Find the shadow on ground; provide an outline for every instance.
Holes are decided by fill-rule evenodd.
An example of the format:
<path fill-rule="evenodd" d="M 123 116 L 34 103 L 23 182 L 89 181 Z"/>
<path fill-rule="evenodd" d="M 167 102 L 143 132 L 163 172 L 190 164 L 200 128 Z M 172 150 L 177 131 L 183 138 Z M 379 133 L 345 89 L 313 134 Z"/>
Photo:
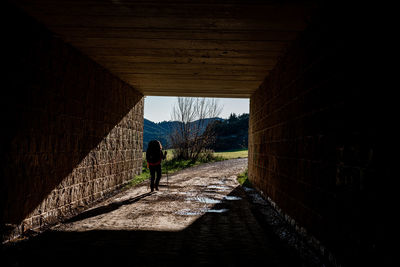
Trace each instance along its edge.
<path fill-rule="evenodd" d="M 117 202 L 113 202 L 109 204 L 104 206 L 100 206 L 96 208 L 90 209 L 75 216 L 65 221 L 65 223 L 75 222 L 78 221 L 97 216 L 103 214 L 111 212 L 119 208 L 124 205 L 128 205 L 136 202 L 144 198 L 153 194 L 155 192 L 149 192 L 144 194 L 143 194 L 136 197 L 132 198 L 122 201 Z"/>
<path fill-rule="evenodd" d="M 6 260 L 7 266 L 31 266 L 35 264 L 42 266 L 93 266 L 97 265 L 106 266 L 239 266 L 304 266 L 303 261 L 293 251 L 289 249 L 266 227 L 258 222 L 252 215 L 245 193 L 241 187 L 238 187 L 228 195 L 236 197 L 236 201 L 225 201 L 214 206 L 213 210 L 221 210 L 225 212 L 218 212 L 206 213 L 182 231 L 171 232 L 163 231 L 137 231 L 97 230 L 78 232 L 48 231 L 28 240 L 9 245 L 1 250 L 5 255 L 2 260 L 2 267 Z M 95 210 L 93 214 L 88 213 L 79 215 L 71 220 L 79 220 L 106 210 Z M 138 201 L 134 199 L 128 201 Z"/>

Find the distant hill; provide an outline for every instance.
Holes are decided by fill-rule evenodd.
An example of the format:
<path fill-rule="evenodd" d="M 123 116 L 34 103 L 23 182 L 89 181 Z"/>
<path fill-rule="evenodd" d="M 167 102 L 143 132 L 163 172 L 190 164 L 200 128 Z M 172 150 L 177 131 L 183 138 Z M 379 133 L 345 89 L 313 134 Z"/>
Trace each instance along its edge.
<path fill-rule="evenodd" d="M 206 119 L 205 127 L 211 122 L 218 121 L 213 126 L 216 133 L 216 142 L 210 148 L 216 151 L 222 151 L 247 148 L 248 146 L 248 134 L 249 114 L 244 114 L 240 115 L 232 114 L 229 119 L 215 118 Z M 145 152 L 149 142 L 154 139 L 160 140 L 164 148 L 170 148 L 169 139 L 169 135 L 180 122 L 174 121 L 165 121 L 158 123 L 153 122 L 147 119 L 144 119 L 143 148 Z"/>
<path fill-rule="evenodd" d="M 167 122 L 155 123 L 149 120 L 145 119 L 144 118 L 144 122 L 143 143 L 143 150 L 146 151 L 147 149 L 148 142 L 155 139 L 160 141 L 162 143 L 163 147 L 167 148 L 168 146 L 168 138 L 169 134 L 172 130 L 172 122 Z"/>
<path fill-rule="evenodd" d="M 169 136 L 170 134 L 173 130 L 180 122 L 176 121 L 165 121 L 158 123 L 153 122 L 147 119 L 144 119 L 143 145 L 143 151 L 147 151 L 147 146 L 150 141 L 155 139 L 160 141 L 162 144 L 164 149 L 165 148 L 169 148 L 170 144 L 169 143 Z M 210 122 L 217 121 L 223 121 L 223 119 L 221 118 L 208 118 L 210 119 L 206 119 L 205 128 Z"/>

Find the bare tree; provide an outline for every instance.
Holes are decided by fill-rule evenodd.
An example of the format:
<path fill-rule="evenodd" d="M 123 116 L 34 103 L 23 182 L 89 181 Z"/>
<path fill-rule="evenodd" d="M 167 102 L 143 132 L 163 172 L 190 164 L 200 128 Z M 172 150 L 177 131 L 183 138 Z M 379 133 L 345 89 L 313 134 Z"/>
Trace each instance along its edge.
<path fill-rule="evenodd" d="M 223 108 L 219 104 L 217 99 L 211 98 L 197 98 L 179 97 L 171 115 L 173 121 L 177 121 L 176 127 L 172 132 L 170 136 L 170 140 L 175 152 L 174 153 L 177 158 L 188 159 L 194 160 L 198 158 L 201 152 L 209 145 L 213 142 L 215 137 L 211 126 L 210 128 L 206 119 L 215 118 L 219 116 Z"/>

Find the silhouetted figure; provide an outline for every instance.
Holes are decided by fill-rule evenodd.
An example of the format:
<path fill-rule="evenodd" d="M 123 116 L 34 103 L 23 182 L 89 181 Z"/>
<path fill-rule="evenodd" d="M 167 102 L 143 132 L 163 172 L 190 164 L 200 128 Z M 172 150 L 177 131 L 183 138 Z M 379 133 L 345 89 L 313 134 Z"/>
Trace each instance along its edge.
<path fill-rule="evenodd" d="M 151 176 L 151 181 L 150 185 L 152 193 L 154 191 L 154 187 L 158 192 L 158 187 L 162 174 L 161 168 L 161 164 L 162 160 L 166 158 L 167 151 L 166 150 L 164 154 L 162 151 L 162 147 L 161 143 L 157 140 L 153 140 L 149 142 L 148 147 L 146 152 L 146 156 L 147 164 L 149 168 Z M 156 180 L 155 178 L 155 174 L 157 174 Z"/>

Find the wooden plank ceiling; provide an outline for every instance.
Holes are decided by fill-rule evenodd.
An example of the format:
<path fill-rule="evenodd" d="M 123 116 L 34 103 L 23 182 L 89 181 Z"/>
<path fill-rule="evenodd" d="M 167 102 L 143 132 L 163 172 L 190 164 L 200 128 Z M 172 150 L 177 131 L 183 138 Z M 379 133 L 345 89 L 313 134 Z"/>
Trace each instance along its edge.
<path fill-rule="evenodd" d="M 143 0 L 137 1 L 119 0 L 15 0 L 17 4 L 29 14 L 44 24 L 52 31 L 141 92 L 145 95 L 172 96 L 246 97 L 250 97 L 275 65 L 279 57 L 291 41 L 305 28 L 308 17 L 312 11 L 313 5 L 309 3 L 269 1 L 235 0 L 220 1 L 216 0 Z"/>

